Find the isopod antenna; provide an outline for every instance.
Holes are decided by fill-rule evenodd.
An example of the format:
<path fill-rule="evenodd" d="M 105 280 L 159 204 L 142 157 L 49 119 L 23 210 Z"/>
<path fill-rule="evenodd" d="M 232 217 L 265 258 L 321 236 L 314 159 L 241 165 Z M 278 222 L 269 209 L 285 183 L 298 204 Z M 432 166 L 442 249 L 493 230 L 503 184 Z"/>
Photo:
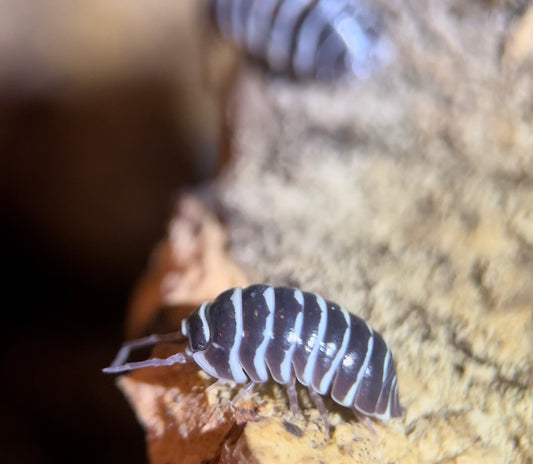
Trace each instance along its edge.
<path fill-rule="evenodd" d="M 102 369 L 102 372 L 109 374 L 116 374 L 147 367 L 153 367 L 170 366 L 174 364 L 183 364 L 189 361 L 184 353 L 177 353 L 166 358 L 151 358 L 143 361 L 133 362 L 127 362 L 131 352 L 136 349 L 152 346 L 159 343 L 182 342 L 188 338 L 183 336 L 181 332 L 175 332 L 167 334 L 155 334 L 142 338 L 125 342 L 117 354 L 110 366 Z"/>

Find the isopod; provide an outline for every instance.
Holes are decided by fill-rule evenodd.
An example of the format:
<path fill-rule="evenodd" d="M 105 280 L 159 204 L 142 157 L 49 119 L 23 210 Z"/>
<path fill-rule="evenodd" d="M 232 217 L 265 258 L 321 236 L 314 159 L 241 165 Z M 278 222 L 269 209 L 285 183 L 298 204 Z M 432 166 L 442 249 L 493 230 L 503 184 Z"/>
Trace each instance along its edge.
<path fill-rule="evenodd" d="M 183 363 L 192 358 L 200 368 L 216 379 L 248 385 L 247 390 L 256 385 L 272 380 L 286 386 L 292 413 L 298 412 L 295 379 L 308 388 L 311 397 L 318 409 L 328 430 L 327 410 L 321 396 L 328 396 L 339 404 L 365 416 L 385 420 L 400 416 L 403 409 L 400 405 L 395 365 L 392 355 L 383 338 L 362 319 L 350 313 L 344 308 L 316 294 L 287 287 L 274 287 L 263 284 L 256 284 L 245 288 L 237 287 L 223 292 L 211 303 L 205 302 L 187 318 L 182 321 L 181 333 L 155 335 L 125 343 L 110 367 L 103 369 L 107 373 L 117 373 L 149 366 L 161 366 Z M 185 354 L 179 353 L 164 359 L 154 358 L 138 362 L 126 363 L 131 349 L 163 341 L 175 340 L 180 338 L 189 340 Z"/>
<path fill-rule="evenodd" d="M 251 57 L 266 64 L 268 68 L 277 73 L 288 74 L 300 79 L 313 78 L 321 80 L 331 80 L 346 74 L 361 79 L 368 78 L 377 69 L 390 61 L 393 53 L 392 45 L 383 32 L 383 28 L 377 14 L 368 7 L 363 0 L 207 0 L 210 15 L 222 36 L 233 41 L 247 51 Z"/>

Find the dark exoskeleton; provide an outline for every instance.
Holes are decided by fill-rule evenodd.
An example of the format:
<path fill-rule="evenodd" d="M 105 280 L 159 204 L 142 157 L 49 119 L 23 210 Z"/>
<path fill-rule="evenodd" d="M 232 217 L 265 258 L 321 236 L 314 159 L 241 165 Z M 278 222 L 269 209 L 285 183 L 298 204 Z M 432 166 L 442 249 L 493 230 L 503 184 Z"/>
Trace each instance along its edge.
<path fill-rule="evenodd" d="M 401 416 L 402 410 L 399 399 L 395 364 L 391 353 L 380 334 L 376 332 L 363 320 L 342 307 L 315 294 L 286 287 L 274 287 L 257 283 L 244 289 L 239 287 L 225 291 L 211 303 L 204 303 L 187 318 L 183 320 L 181 333 L 155 335 L 125 343 L 111 366 L 103 370 L 107 373 L 118 373 L 149 366 L 166 366 L 193 360 L 206 372 L 219 380 L 247 384 L 246 392 L 255 385 L 272 380 L 287 387 L 292 413 L 298 410 L 295 380 L 307 387 L 328 429 L 327 411 L 321 396 L 329 396 L 338 404 L 348 407 L 365 416 L 385 420 Z M 178 353 L 165 359 L 154 358 L 139 362 L 126 363 L 131 349 L 166 341 L 174 341 L 188 339 L 186 354 Z"/>

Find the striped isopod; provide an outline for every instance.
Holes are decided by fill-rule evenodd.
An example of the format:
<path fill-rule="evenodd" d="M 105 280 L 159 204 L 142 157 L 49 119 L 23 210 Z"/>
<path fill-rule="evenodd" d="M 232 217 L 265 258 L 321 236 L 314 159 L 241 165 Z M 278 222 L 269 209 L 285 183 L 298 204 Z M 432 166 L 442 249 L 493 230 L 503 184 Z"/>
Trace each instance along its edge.
<path fill-rule="evenodd" d="M 276 382 L 287 386 L 292 412 L 298 411 L 294 378 L 307 387 L 328 429 L 327 412 L 320 396 L 328 395 L 340 405 L 352 408 L 363 415 L 384 420 L 400 416 L 403 410 L 399 403 L 397 379 L 393 357 L 383 338 L 364 321 L 342 307 L 315 294 L 286 287 L 274 287 L 262 284 L 255 284 L 243 289 L 239 287 L 225 291 L 211 303 L 205 302 L 187 318 L 183 320 L 181 334 L 156 335 L 126 343 L 111 366 L 103 372 L 115 373 L 148 366 L 159 366 L 185 362 L 191 357 L 205 372 L 218 379 L 253 385 L 266 382 L 271 378 Z M 177 336 L 188 339 L 187 356 L 179 353 L 165 359 L 154 358 L 139 362 L 125 363 L 131 348 L 173 339 Z"/>
<path fill-rule="evenodd" d="M 274 72 L 292 75 L 297 78 L 316 78 L 322 80 L 327 80 L 350 74 L 360 79 L 368 78 L 376 69 L 390 61 L 392 54 L 392 46 L 383 34 L 375 13 L 363 4 L 364 0 L 207 0 L 211 16 L 223 36 L 234 41 L 248 51 L 251 57 L 263 62 Z"/>

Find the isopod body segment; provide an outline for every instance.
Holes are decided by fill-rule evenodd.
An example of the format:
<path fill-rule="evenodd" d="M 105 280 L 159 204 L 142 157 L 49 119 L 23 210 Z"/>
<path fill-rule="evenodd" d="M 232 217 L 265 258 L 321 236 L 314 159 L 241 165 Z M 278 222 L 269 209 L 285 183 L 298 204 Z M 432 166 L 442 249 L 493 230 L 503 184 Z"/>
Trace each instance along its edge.
<path fill-rule="evenodd" d="M 362 319 L 350 313 L 344 308 L 315 294 L 291 288 L 256 284 L 243 289 L 239 287 L 225 291 L 211 303 L 204 303 L 182 322 L 182 333 L 188 340 L 188 353 L 203 370 L 215 378 L 240 383 L 263 383 L 272 379 L 279 384 L 288 385 L 294 377 L 313 394 L 328 395 L 338 404 L 352 408 L 366 416 L 385 420 L 402 415 L 402 408 L 399 402 L 398 387 L 395 365 L 392 355 L 383 338 Z"/>

